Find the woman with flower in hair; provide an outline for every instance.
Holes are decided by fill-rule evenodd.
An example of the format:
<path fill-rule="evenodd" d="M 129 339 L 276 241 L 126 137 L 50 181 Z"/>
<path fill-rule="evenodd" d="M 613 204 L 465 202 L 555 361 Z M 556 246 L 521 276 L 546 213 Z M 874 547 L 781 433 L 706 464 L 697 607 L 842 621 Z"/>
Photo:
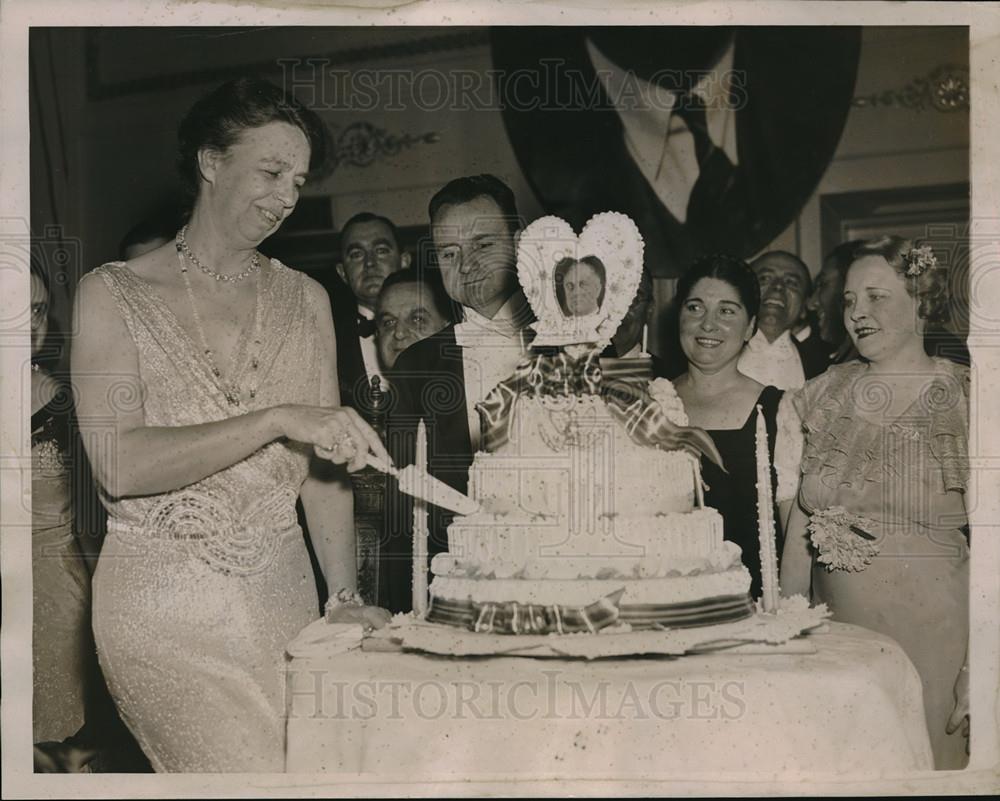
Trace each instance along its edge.
<path fill-rule="evenodd" d="M 830 606 L 835 620 L 864 626 L 894 638 L 904 649 L 921 676 L 929 732 L 937 769 L 962 768 L 966 761 L 968 725 L 968 588 L 969 570 L 965 496 L 969 473 L 967 444 L 969 368 L 926 354 L 922 343 L 925 326 L 943 321 L 947 313 L 947 280 L 930 247 L 888 236 L 859 243 L 847 272 L 844 290 L 844 324 L 861 358 L 833 367 L 809 382 L 794 398 L 804 437 L 798 500 L 789 517 L 780 582 L 786 595 L 810 593 Z"/>

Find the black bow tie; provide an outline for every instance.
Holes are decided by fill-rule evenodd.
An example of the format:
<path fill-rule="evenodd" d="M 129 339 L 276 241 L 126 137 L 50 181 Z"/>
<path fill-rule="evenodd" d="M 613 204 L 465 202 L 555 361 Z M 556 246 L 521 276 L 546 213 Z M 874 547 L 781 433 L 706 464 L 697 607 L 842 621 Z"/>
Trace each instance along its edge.
<path fill-rule="evenodd" d="M 376 333 L 376 326 L 374 320 L 369 319 L 359 314 L 357 322 L 358 330 L 358 334 L 360 338 L 370 338 Z"/>

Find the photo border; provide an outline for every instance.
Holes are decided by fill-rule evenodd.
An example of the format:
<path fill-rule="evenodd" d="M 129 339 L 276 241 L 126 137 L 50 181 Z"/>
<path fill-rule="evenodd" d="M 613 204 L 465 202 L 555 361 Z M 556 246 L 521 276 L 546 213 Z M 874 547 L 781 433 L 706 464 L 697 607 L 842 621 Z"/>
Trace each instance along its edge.
<path fill-rule="evenodd" d="M 998 743 L 998 579 L 1000 568 L 1000 497 L 995 480 L 986 481 L 989 493 L 971 481 L 973 552 L 971 575 L 970 641 L 973 757 L 968 769 L 960 773 L 922 773 L 874 781 L 803 776 L 794 782 L 736 773 L 723 779 L 695 773 L 668 781 L 465 782 L 462 778 L 434 785 L 389 783 L 367 776 L 351 782 L 340 777 L 238 774 L 228 775 L 37 775 L 31 773 L 30 715 L 31 711 L 31 639 L 30 518 L 22 509 L 24 462 L 16 456 L 25 424 L 20 388 L 28 377 L 29 354 L 25 340 L 0 330 L 2 375 L 0 427 L 3 519 L 0 552 L 3 574 L 2 680 L 3 774 L 6 797 L 229 796 L 469 795 L 478 794 L 599 795 L 603 794 L 756 795 L 772 793 L 879 794 L 996 791 L 1000 750 Z M 0 122 L 5 150 L 0 185 L 4 225 L 29 219 L 27 31 L 30 26 L 152 25 L 269 25 L 579 24 L 585 20 L 595 24 L 758 24 L 970 25 L 972 229 L 1000 247 L 1000 187 L 994 166 L 1000 164 L 1000 98 L 995 84 L 1000 59 L 1000 16 L 994 3 L 787 2 L 775 1 L 660 5 L 636 3 L 608 10 L 606 2 L 489 4 L 485 3 L 402 4 L 394 8 L 358 8 L 360 0 L 340 9 L 313 2 L 176 2 L 167 8 L 128 1 L 6 0 L 0 30 Z M 994 332 L 979 330 L 974 319 L 968 345 L 974 358 L 972 415 L 979 442 L 971 443 L 973 469 L 992 479 L 1000 458 L 975 456 L 979 453 L 1000 453 L 1000 449 L 983 446 L 1000 439 L 1000 377 Z M 1000 308 L 1000 289 L 993 250 L 973 255 L 971 281 L 991 295 L 991 308 Z M 27 305 L 27 281 L 1 270 L 0 319 L 9 320 Z"/>

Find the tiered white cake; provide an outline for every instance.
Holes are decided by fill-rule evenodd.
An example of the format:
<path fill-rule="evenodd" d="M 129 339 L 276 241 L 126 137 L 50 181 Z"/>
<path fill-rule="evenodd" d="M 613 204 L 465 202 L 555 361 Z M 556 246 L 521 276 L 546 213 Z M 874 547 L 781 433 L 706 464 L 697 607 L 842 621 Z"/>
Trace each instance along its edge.
<path fill-rule="evenodd" d="M 494 453 L 478 452 L 471 468 L 469 494 L 482 505 L 478 513 L 457 518 L 448 530 L 449 551 L 433 558 L 430 620 L 474 627 L 485 604 L 584 607 L 621 590 L 620 618 L 634 627 L 703 625 L 739 619 L 751 614 L 749 573 L 741 563 L 739 546 L 723 541 L 723 523 L 718 511 L 697 505 L 698 459 L 684 451 L 667 451 L 637 444 L 598 395 L 521 398 L 516 402 L 507 442 Z M 687 425 L 687 418 L 670 383 L 660 378 L 650 388 L 668 418 L 677 425 Z"/>
<path fill-rule="evenodd" d="M 491 452 L 476 454 L 469 476 L 469 494 L 480 504 L 477 513 L 456 518 L 448 531 L 449 551 L 433 558 L 428 620 L 499 633 L 591 631 L 621 620 L 635 627 L 694 626 L 731 621 L 752 615 L 749 572 L 742 565 L 739 547 L 724 541 L 721 515 L 701 503 L 699 460 L 680 448 L 683 441 L 704 452 L 714 448 L 706 433 L 691 428 L 673 386 L 662 378 L 650 383 L 635 363 L 600 364 L 599 355 L 615 334 L 638 291 L 643 268 L 643 241 L 634 221 L 619 213 L 606 212 L 592 216 L 578 236 L 567 222 L 551 215 L 527 225 L 518 241 L 518 279 L 535 316 L 533 354 L 479 406 Z M 596 312 L 590 297 L 569 303 L 570 271 L 590 287 L 599 286 Z"/>

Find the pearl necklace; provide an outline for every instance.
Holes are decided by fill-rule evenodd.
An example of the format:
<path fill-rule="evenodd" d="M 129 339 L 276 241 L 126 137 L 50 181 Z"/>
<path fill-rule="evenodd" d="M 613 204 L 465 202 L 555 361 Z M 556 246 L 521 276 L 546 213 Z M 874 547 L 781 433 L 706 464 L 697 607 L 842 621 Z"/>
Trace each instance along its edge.
<path fill-rule="evenodd" d="M 177 242 L 179 248 L 187 259 L 204 273 L 218 281 L 233 283 L 241 282 L 258 270 L 260 266 L 259 255 L 255 249 L 252 256 L 250 265 L 243 271 L 235 275 L 229 275 L 217 272 L 200 262 L 188 245 L 186 240 L 187 224 L 177 233 Z"/>
<path fill-rule="evenodd" d="M 222 374 L 215 361 L 213 352 L 208 344 L 191 285 L 185 260 L 186 254 L 179 235 L 176 247 L 183 281 L 190 303 L 197 333 L 216 385 L 231 406 L 240 406 L 242 391 L 240 383 L 244 370 L 238 371 L 228 386 L 222 380 Z M 253 336 L 254 351 L 251 353 L 249 365 L 253 375 L 248 387 L 249 400 L 255 400 L 258 388 L 258 375 L 261 333 L 262 280 L 259 275 L 256 284 Z M 239 360 L 235 360 L 235 365 L 239 366 Z M 256 251 L 253 258 L 258 259 Z"/>

